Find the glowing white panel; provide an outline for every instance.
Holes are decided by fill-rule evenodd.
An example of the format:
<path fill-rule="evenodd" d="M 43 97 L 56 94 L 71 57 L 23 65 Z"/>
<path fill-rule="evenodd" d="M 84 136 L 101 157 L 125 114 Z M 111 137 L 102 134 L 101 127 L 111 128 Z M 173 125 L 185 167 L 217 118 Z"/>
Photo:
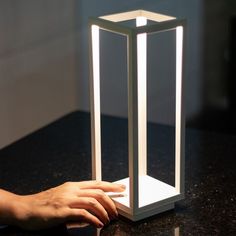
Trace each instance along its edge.
<path fill-rule="evenodd" d="M 137 72 L 138 78 L 138 108 L 139 106 L 138 113 L 138 124 L 139 128 L 138 132 L 139 140 L 139 175 L 146 175 L 147 169 L 146 159 L 147 157 L 147 114 L 146 116 L 147 110 L 147 56 L 147 33 L 137 34 L 137 68 L 138 74 Z M 136 18 L 136 25 L 137 27 L 146 25 L 147 21 L 146 17 L 140 16 Z"/>
<path fill-rule="evenodd" d="M 181 174 L 180 176 L 181 166 L 181 120 L 182 92 L 182 69 L 183 49 L 183 27 L 179 25 L 176 29 L 176 140 L 176 146 L 175 144 L 176 152 L 175 150 L 176 155 L 175 174 L 175 186 L 177 191 L 180 192 Z"/>
<path fill-rule="evenodd" d="M 93 168 L 95 168 L 93 172 L 94 174 L 93 179 L 101 180 L 102 179 L 101 172 L 101 135 L 100 108 L 100 60 L 99 39 L 99 27 L 95 25 L 92 25 L 92 52 L 93 74 L 93 86 L 94 92 L 93 90 L 94 98 L 94 127 L 95 137 L 94 142 L 95 140 L 94 147 L 94 161 Z"/>

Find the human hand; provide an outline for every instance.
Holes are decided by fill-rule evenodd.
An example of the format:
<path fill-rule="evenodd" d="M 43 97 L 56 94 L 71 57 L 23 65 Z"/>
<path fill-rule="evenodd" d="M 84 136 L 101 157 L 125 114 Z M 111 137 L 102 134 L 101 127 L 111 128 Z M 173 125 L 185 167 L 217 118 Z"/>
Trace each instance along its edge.
<path fill-rule="evenodd" d="M 101 181 L 84 181 L 82 182 L 68 182 L 56 187 L 36 194 L 23 196 L 15 195 L 15 200 L 14 198 L 15 206 L 13 212 L 14 224 L 19 226 L 22 228 L 31 230 L 47 228 L 63 223 L 72 223 L 85 222 L 93 225 L 99 228 L 101 228 L 111 220 L 117 217 L 118 215 L 114 202 L 104 192 L 121 192 L 125 190 L 125 186 L 117 184 Z"/>

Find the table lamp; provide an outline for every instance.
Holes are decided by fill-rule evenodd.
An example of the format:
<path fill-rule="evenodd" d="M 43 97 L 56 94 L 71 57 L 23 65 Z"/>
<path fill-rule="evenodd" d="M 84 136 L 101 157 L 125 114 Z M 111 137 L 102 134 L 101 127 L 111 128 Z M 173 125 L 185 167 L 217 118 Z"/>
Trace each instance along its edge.
<path fill-rule="evenodd" d="M 174 208 L 174 203 L 184 198 L 184 135 L 185 131 L 184 123 L 183 90 L 183 54 L 184 38 L 185 20 L 181 20 L 174 17 L 143 10 L 132 11 L 113 14 L 89 19 L 90 47 L 89 53 L 90 61 L 90 89 L 91 111 L 91 132 L 92 164 L 92 178 L 95 180 L 102 180 L 101 159 L 101 122 L 100 118 L 101 114 L 100 107 L 100 56 L 101 58 L 99 47 L 100 43 L 99 34 L 100 30 L 112 32 L 116 34 L 122 35 L 127 38 L 128 98 L 128 166 L 129 177 L 115 181 L 126 185 L 126 191 L 124 195 L 113 199 L 120 214 L 134 221 L 142 219 Z M 160 33 L 174 29 L 176 33 L 176 51 L 175 55 L 176 59 L 175 98 L 175 185 L 172 186 L 152 177 L 147 174 L 147 110 L 146 106 L 147 100 L 147 34 Z M 132 20 L 136 20 L 136 27 L 131 27 L 123 23 Z M 152 24 L 147 24 L 149 20 Z"/>

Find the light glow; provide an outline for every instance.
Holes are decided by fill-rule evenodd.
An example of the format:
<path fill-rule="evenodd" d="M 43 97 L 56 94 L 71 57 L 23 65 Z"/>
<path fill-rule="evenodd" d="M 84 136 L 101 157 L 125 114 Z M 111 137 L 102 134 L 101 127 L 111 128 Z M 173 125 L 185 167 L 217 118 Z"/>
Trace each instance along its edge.
<path fill-rule="evenodd" d="M 147 55 L 147 33 L 137 34 L 137 65 L 138 87 L 138 124 L 139 130 L 138 128 L 139 146 L 138 154 L 139 156 L 139 175 L 146 175 L 147 171 L 147 165 L 146 161 L 147 157 L 147 114 L 146 116 L 147 110 Z M 140 16 L 136 18 L 136 25 L 137 27 L 146 25 L 147 23 L 147 18 L 142 16 Z"/>
<path fill-rule="evenodd" d="M 176 136 L 175 141 L 176 139 L 176 146 L 175 144 L 176 152 L 175 150 L 176 155 L 175 176 L 175 187 L 176 189 L 180 194 L 181 190 L 180 188 L 181 184 L 181 173 L 180 175 L 181 167 L 181 129 L 182 123 L 181 125 L 182 101 L 182 70 L 183 50 L 183 26 L 178 26 L 176 29 Z"/>
<path fill-rule="evenodd" d="M 100 111 L 100 64 L 99 35 L 99 27 L 95 25 L 92 25 L 92 53 L 93 75 L 93 92 L 94 96 L 93 100 L 94 108 L 94 129 L 95 135 L 94 142 L 94 149 L 95 149 L 94 153 L 94 157 L 95 163 L 93 164 L 95 169 L 94 169 L 93 173 L 94 173 L 93 179 L 100 180 L 101 180 L 102 176 L 101 175 L 101 132 Z"/>

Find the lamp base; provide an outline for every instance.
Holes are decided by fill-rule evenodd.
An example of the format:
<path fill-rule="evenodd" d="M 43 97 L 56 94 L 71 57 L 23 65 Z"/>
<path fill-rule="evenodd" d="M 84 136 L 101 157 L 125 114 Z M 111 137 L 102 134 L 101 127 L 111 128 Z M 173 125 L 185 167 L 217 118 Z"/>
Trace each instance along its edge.
<path fill-rule="evenodd" d="M 124 210 L 122 207 L 118 206 L 117 205 L 118 213 L 121 215 L 127 218 L 132 221 L 137 221 L 153 216 L 161 213 L 170 210 L 174 209 L 175 206 L 174 203 L 170 203 L 172 204 L 166 204 L 168 205 L 161 206 L 157 208 L 150 209 L 147 211 L 140 211 L 139 213 L 133 214 Z"/>
<path fill-rule="evenodd" d="M 183 199 L 183 195 L 180 194 L 174 187 L 156 179 L 147 175 L 139 176 L 139 198 L 138 209 L 131 209 L 130 202 L 130 196 L 129 177 L 115 182 L 126 185 L 126 189 L 122 196 L 114 197 L 113 199 L 117 207 L 120 214 L 134 221 L 135 221 L 166 211 L 174 208 L 174 203 L 179 200 Z"/>

